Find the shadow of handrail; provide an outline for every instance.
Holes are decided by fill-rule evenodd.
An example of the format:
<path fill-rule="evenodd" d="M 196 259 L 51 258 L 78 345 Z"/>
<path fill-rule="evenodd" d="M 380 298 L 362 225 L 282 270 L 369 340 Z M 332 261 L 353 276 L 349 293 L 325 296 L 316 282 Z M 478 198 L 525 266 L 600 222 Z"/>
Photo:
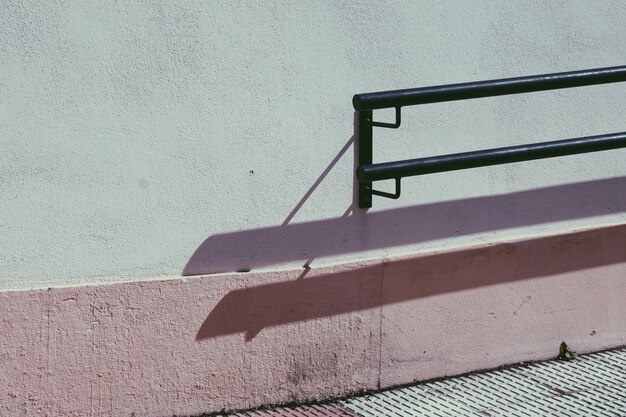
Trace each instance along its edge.
<path fill-rule="evenodd" d="M 357 210 L 345 217 L 276 226 L 214 235 L 205 240 L 190 258 L 182 273 L 186 276 L 245 270 L 295 261 L 303 261 L 315 257 L 332 256 L 383 248 L 389 248 L 457 236 L 596 216 L 626 211 L 626 176 L 585 182 L 568 184 L 505 194 L 447 201 L 369 213 Z"/>
<path fill-rule="evenodd" d="M 196 339 L 201 340 L 242 332 L 248 342 L 264 328 L 354 312 L 425 297 L 522 280 L 544 277 L 626 262 L 626 224 L 554 236 L 531 239 L 511 244 L 500 244 L 406 259 L 386 266 L 384 274 L 384 294 L 381 291 L 383 276 L 382 265 L 371 265 L 363 268 L 349 269 L 334 273 L 318 273 L 308 279 L 297 279 L 255 286 L 231 291 L 214 306 L 197 333 Z M 604 276 L 598 273 L 599 287 Z"/>

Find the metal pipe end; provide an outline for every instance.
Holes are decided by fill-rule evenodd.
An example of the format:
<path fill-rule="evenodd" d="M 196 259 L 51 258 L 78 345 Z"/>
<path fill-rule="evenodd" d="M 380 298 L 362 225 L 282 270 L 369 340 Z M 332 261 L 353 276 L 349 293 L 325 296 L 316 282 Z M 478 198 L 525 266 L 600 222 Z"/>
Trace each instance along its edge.
<path fill-rule="evenodd" d="M 356 171 L 356 176 L 358 181 L 361 182 L 366 182 L 364 176 L 365 178 L 365 173 L 363 167 L 361 166 L 359 166 Z"/>
<path fill-rule="evenodd" d="M 355 94 L 353 97 L 352 101 L 354 109 L 357 111 L 361 111 L 362 109 L 362 102 L 361 98 L 359 94 Z"/>

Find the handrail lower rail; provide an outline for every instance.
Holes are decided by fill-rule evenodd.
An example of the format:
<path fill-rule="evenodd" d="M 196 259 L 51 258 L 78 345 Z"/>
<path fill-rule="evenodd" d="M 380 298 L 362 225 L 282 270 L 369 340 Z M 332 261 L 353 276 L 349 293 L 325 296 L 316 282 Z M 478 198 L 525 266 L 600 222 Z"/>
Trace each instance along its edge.
<path fill-rule="evenodd" d="M 530 144 L 453 154 L 382 163 L 360 166 L 357 170 L 357 177 L 359 181 L 378 181 L 413 176 L 511 163 L 608 150 L 626 148 L 626 132 L 609 134 Z"/>

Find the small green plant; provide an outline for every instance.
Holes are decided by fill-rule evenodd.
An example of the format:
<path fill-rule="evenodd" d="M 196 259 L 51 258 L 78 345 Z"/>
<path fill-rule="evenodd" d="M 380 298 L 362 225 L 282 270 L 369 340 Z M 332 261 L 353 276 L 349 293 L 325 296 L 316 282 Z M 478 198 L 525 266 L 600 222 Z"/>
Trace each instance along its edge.
<path fill-rule="evenodd" d="M 560 345 L 559 350 L 559 354 L 557 357 L 557 359 L 565 361 L 569 361 L 575 358 L 576 356 L 576 352 L 570 349 L 564 340 Z"/>

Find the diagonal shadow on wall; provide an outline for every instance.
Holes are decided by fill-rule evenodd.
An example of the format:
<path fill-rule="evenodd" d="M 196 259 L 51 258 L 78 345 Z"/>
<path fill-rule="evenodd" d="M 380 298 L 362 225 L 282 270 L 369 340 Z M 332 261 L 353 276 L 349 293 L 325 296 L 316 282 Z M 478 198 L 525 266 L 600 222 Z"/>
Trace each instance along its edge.
<path fill-rule="evenodd" d="M 502 244 L 417 257 L 384 266 L 380 263 L 352 270 L 348 268 L 336 273 L 319 270 L 311 272 L 307 279 L 298 279 L 309 273 L 308 267 L 298 276 L 284 275 L 282 281 L 232 291 L 216 304 L 196 334 L 197 341 L 242 332 L 248 342 L 264 328 L 374 308 L 389 304 L 445 293 L 611 265 L 626 263 L 626 224 L 549 237 L 531 239 L 513 244 Z M 350 147 L 356 152 L 357 137 L 356 133 L 343 147 L 281 225 L 209 236 L 197 249 L 184 268 L 183 275 L 197 275 L 245 270 L 291 262 L 303 262 L 306 268 L 314 258 L 414 244 L 451 237 L 626 212 L 626 176 L 561 185 L 498 195 L 447 201 L 375 212 L 353 210 L 354 202 L 342 217 L 303 223 L 289 224 L 294 216 Z M 271 274 L 250 278 L 256 283 L 266 280 Z M 383 270 L 386 291 L 382 292 Z M 400 268 L 400 273 L 392 273 L 393 268 Z"/>
<path fill-rule="evenodd" d="M 624 264 L 626 275 L 626 224 L 548 237 L 531 239 L 511 244 L 501 244 L 406 259 L 384 266 L 384 293 L 381 293 L 383 264 L 371 265 L 364 268 L 347 269 L 337 273 L 314 273 L 309 278 L 277 282 L 231 291 L 215 305 L 196 335 L 197 341 L 235 333 L 245 333 L 248 342 L 264 328 L 354 312 L 425 297 L 521 280 L 538 278 L 616 264 Z M 598 286 L 602 286 L 603 274 L 597 274 Z"/>
<path fill-rule="evenodd" d="M 243 270 L 320 257 L 412 244 L 450 237 L 584 218 L 626 211 L 626 177 L 614 178 L 562 185 L 498 195 L 455 200 L 369 213 L 362 210 L 354 210 L 350 216 L 317 221 L 282 225 L 210 236 L 197 249 L 184 268 L 183 275 L 196 275 Z"/>

